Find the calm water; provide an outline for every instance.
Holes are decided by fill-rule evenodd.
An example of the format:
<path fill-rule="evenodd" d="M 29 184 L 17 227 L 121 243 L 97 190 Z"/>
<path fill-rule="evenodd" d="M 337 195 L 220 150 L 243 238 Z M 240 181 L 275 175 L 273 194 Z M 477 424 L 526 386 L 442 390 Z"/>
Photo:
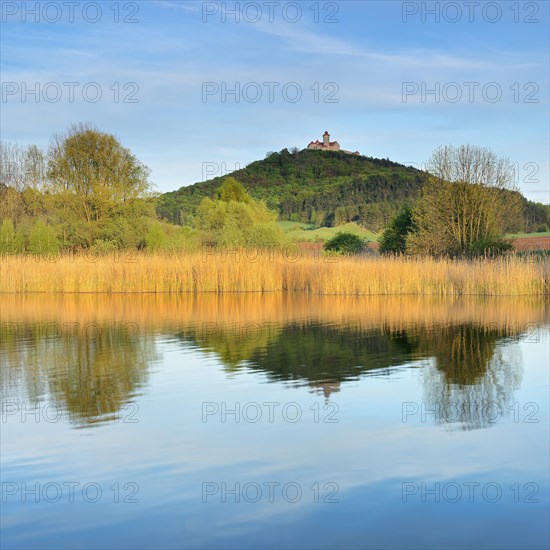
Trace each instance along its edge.
<path fill-rule="evenodd" d="M 205 295 L 198 297 L 2 297 L 1 335 L 2 548 L 549 548 L 549 321 L 547 304 L 526 300 L 437 300 L 405 298 L 365 299 Z"/>

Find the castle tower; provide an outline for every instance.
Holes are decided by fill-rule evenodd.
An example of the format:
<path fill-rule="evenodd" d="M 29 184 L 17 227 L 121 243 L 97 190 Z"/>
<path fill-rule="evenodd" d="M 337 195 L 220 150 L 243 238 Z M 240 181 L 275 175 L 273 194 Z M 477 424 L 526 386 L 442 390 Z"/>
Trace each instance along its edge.
<path fill-rule="evenodd" d="M 325 147 L 329 147 L 330 143 L 330 134 L 326 130 L 325 132 L 323 135 L 323 146 Z"/>

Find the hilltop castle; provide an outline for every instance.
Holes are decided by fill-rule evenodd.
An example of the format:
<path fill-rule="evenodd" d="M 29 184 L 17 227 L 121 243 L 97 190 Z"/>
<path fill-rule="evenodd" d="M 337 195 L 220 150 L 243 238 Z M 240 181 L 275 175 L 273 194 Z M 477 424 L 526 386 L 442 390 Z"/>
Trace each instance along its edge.
<path fill-rule="evenodd" d="M 325 130 L 322 143 L 318 140 L 310 142 L 307 147 L 309 149 L 316 149 L 325 150 L 340 151 L 340 146 L 337 141 L 330 142 L 330 134 Z"/>
<path fill-rule="evenodd" d="M 341 149 L 340 144 L 336 141 L 330 141 L 330 135 L 327 130 L 323 135 L 323 142 L 318 141 L 320 140 L 312 141 L 308 144 L 307 149 L 313 149 L 327 151 L 340 151 L 349 154 L 354 154 L 358 155 L 361 154 L 357 151 L 353 152 Z"/>

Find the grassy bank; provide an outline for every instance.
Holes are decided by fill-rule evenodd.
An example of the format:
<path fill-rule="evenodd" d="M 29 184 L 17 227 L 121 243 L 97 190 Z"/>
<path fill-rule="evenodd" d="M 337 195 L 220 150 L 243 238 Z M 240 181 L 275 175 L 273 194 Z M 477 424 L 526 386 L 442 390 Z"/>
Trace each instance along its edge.
<path fill-rule="evenodd" d="M 245 253 L 198 252 L 178 255 L 137 253 L 109 255 L 98 258 L 87 258 L 83 256 L 62 256 L 49 261 L 39 258 L 4 256 L 1 262 L 0 293 L 52 292 L 99 292 L 112 293 L 135 292 L 299 292 L 316 295 L 395 295 L 404 294 L 427 295 L 542 295 L 550 293 L 550 268 L 548 260 L 530 261 L 513 256 L 496 260 L 455 261 L 426 258 L 402 259 L 398 258 L 326 257 L 321 256 L 284 254 L 280 252 Z"/>
<path fill-rule="evenodd" d="M 277 224 L 285 233 L 290 240 L 296 242 L 303 242 L 326 241 L 332 238 L 340 232 L 348 232 L 359 236 L 369 242 L 373 242 L 377 241 L 380 235 L 372 232 L 364 228 L 353 222 L 332 227 L 321 227 L 317 228 L 311 224 L 286 221 L 278 221 Z"/>

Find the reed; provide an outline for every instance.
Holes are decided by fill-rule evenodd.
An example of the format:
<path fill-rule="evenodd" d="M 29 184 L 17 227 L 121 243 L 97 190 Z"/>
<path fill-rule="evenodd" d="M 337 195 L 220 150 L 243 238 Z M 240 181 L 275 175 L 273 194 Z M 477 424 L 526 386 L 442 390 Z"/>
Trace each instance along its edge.
<path fill-rule="evenodd" d="M 39 292 L 62 293 L 106 293 L 267 292 L 305 293 L 309 295 L 480 295 L 488 296 L 507 295 L 544 295 L 550 293 L 550 271 L 548 259 L 530 261 L 514 256 L 496 259 L 463 260 L 437 259 L 426 257 L 403 258 L 389 257 L 331 257 L 273 252 L 252 253 L 248 251 L 220 252 L 196 252 L 184 254 L 159 254 L 138 253 L 127 255 L 116 254 L 93 258 L 80 255 L 70 255 L 47 259 L 39 257 L 5 256 L 1 259 L 0 293 L 26 293 Z"/>

